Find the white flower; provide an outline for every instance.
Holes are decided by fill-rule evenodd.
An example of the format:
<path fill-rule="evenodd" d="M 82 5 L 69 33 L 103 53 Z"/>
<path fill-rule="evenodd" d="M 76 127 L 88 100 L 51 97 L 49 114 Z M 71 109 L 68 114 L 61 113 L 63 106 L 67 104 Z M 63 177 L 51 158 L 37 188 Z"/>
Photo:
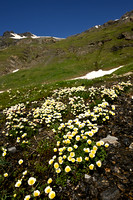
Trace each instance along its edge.
<path fill-rule="evenodd" d="M 18 180 L 15 185 L 15 187 L 20 187 L 20 186 L 22 182 L 21 180 Z"/>
<path fill-rule="evenodd" d="M 96 162 L 97 166 L 100 167 L 101 167 L 102 164 L 100 160 Z"/>
<path fill-rule="evenodd" d="M 21 158 L 18 162 L 20 166 L 23 162 L 23 161 Z"/>
<path fill-rule="evenodd" d="M 24 199 L 24 200 L 28 200 L 32 197 L 30 195 L 26 195 Z"/>
<path fill-rule="evenodd" d="M 47 182 L 49 184 L 52 182 L 52 178 L 49 178 Z"/>
<path fill-rule="evenodd" d="M 30 177 L 28 181 L 29 186 L 30 185 L 32 185 L 36 182 L 36 178 L 32 177 Z"/>
<path fill-rule="evenodd" d="M 51 192 L 52 190 L 53 189 L 49 186 L 48 185 L 45 189 L 45 193 L 47 194 Z"/>
<path fill-rule="evenodd" d="M 59 168 L 59 165 L 56 161 L 54 164 L 54 168 L 57 169 Z"/>
<path fill-rule="evenodd" d="M 4 173 L 4 177 L 7 177 L 8 175 L 8 173 Z"/>
<path fill-rule="evenodd" d="M 68 166 L 65 167 L 65 172 L 70 172 L 71 170 L 72 169 Z"/>
<path fill-rule="evenodd" d="M 39 190 L 35 190 L 33 193 L 33 196 L 36 197 L 40 195 L 40 191 Z"/>
<path fill-rule="evenodd" d="M 55 196 L 55 192 L 53 191 L 52 190 L 49 194 L 49 199 L 53 199 Z"/>
<path fill-rule="evenodd" d="M 23 173 L 23 175 L 26 175 L 27 174 L 27 170 L 26 169 Z"/>
<path fill-rule="evenodd" d="M 52 159 L 50 160 L 49 161 L 49 165 L 53 164 L 54 160 Z"/>

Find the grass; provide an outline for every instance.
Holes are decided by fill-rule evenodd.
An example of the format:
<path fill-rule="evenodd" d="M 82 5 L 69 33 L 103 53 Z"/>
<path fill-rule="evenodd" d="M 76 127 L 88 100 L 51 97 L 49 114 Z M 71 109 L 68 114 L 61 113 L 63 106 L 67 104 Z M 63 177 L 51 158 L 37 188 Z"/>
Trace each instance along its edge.
<path fill-rule="evenodd" d="M 131 63 L 127 65 L 114 72 L 114 74 L 119 75 L 123 75 L 129 72 L 133 72 L 133 63 Z"/>
<path fill-rule="evenodd" d="M 91 86 L 97 83 L 100 84 L 104 82 L 110 82 L 110 80 L 114 81 L 115 79 L 116 78 L 112 78 L 111 79 L 112 75 L 106 75 L 106 76 L 95 79 L 89 80 L 82 79 L 77 80 L 57 81 L 53 81 L 53 83 L 44 82 L 43 75 L 38 77 L 34 76 L 34 73 L 32 74 L 32 78 L 28 80 L 28 77 L 22 78 L 24 74 L 21 71 L 18 77 L 18 71 L 16 74 L 15 80 L 8 77 L 12 78 L 12 74 L 6 75 L 4 78 L 5 83 L 4 81 L 3 87 L 0 88 L 0 90 L 11 89 L 9 92 L 5 92 L 0 94 L 0 109 L 3 109 L 12 105 L 14 105 L 20 102 L 24 102 L 28 101 L 30 102 L 39 99 L 43 98 L 43 96 L 48 96 L 50 95 L 52 90 L 57 88 L 68 87 L 77 86 L 82 85 Z M 113 74 L 122 75 L 126 73 L 131 72 L 133 71 L 133 63 L 129 63 L 131 64 L 126 65 L 123 67 L 114 72 Z M 20 80 L 18 85 L 17 83 L 18 79 Z M 57 72 L 57 77 L 59 76 Z M 40 74 L 40 71 L 37 72 Z M 64 75 L 64 79 L 66 78 Z M 33 82 L 34 79 L 34 84 Z M 35 74 L 37 76 L 36 73 Z"/>
<path fill-rule="evenodd" d="M 69 59 L 64 61 L 60 63 L 56 63 L 52 65 L 48 65 L 44 67 L 43 66 L 43 65 L 38 64 L 37 67 L 34 67 L 30 69 L 24 69 L 19 71 L 15 73 L 8 74 L 0 77 L 0 90 L 12 89 L 15 88 L 24 87 L 28 85 L 32 85 L 34 79 L 34 85 L 37 84 L 43 84 L 54 83 L 59 81 L 66 80 L 85 75 L 87 72 L 92 71 L 92 65 L 89 66 L 87 63 L 89 58 L 85 59 L 78 60 L 77 58 L 72 58 L 74 59 Z M 127 56 L 129 58 L 121 58 L 117 59 L 116 64 L 119 60 L 119 65 L 115 65 L 110 59 L 113 56 L 110 53 L 110 57 L 106 58 L 106 59 L 110 60 L 107 65 L 105 61 L 105 57 L 103 55 L 103 59 L 100 62 L 102 67 L 101 68 L 104 69 L 108 69 L 119 66 L 120 65 L 124 65 L 127 60 L 127 64 L 131 67 L 127 69 L 131 70 L 132 68 L 132 59 Z M 93 66 L 93 70 L 97 70 L 100 68 L 99 67 Z M 97 53 L 98 52 L 95 52 L 95 56 L 93 55 L 95 58 Z M 116 60 L 115 56 L 114 54 L 114 57 Z M 122 72 L 122 70 L 119 71 Z"/>

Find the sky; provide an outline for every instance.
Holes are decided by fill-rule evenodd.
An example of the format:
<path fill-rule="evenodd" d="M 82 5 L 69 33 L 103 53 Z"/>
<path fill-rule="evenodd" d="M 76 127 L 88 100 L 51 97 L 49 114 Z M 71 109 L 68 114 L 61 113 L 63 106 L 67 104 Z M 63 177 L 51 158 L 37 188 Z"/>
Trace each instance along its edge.
<path fill-rule="evenodd" d="M 96 25 L 101 25 L 110 20 L 118 19 L 124 14 L 129 11 L 133 10 L 133 0 L 20 0 L 22 1 L 16 0 L 5 0 L 0 2 L 0 36 L 2 36 L 5 31 L 14 31 L 15 33 L 19 33 L 30 32 L 38 36 L 52 36 L 64 38 L 75 34 L 80 33 Z"/>

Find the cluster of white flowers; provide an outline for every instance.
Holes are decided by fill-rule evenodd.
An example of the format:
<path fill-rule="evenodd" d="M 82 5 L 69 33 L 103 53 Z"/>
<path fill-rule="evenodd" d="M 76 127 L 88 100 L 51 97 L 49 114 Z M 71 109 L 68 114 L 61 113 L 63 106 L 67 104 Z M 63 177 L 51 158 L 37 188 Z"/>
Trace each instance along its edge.
<path fill-rule="evenodd" d="M 86 86 L 77 86 L 79 87 L 74 87 L 68 88 L 58 89 L 53 91 L 53 95 L 51 96 L 56 97 L 59 99 L 65 98 L 65 97 L 69 96 L 69 97 L 73 95 L 73 94 L 78 92 L 87 91 L 85 87 Z"/>
<path fill-rule="evenodd" d="M 3 152 L 2 155 L 4 158 L 7 154 L 7 149 L 3 147 L 1 148 Z"/>
<path fill-rule="evenodd" d="M 93 170 L 98 168 L 102 166 L 103 157 L 100 153 L 104 151 L 109 145 L 108 143 L 104 143 L 102 139 L 97 141 L 95 138 L 98 133 L 99 129 L 99 125 L 107 123 L 115 113 L 115 106 L 111 104 L 115 98 L 119 95 L 120 91 L 123 91 L 125 87 L 132 85 L 130 82 L 125 83 L 123 82 L 115 85 L 110 88 L 106 88 L 105 86 L 100 87 L 96 87 L 86 88 L 83 86 L 54 90 L 51 97 L 47 97 L 47 98 L 40 102 L 35 101 L 30 104 L 32 108 L 26 107 L 30 103 L 24 104 L 18 104 L 7 109 L 2 112 L 6 115 L 6 120 L 5 129 L 1 132 L 7 136 L 16 136 L 16 141 L 19 146 L 19 143 L 28 143 L 29 131 L 30 130 L 33 136 L 38 127 L 52 127 L 52 129 L 58 139 L 56 145 L 53 150 L 55 155 L 49 160 L 49 165 L 52 165 L 56 174 L 56 175 L 65 174 L 66 176 L 75 170 L 75 165 L 78 166 L 82 165 L 89 170 Z M 47 182 L 48 186 L 44 190 L 47 195 L 51 199 L 55 198 L 56 194 L 50 185 L 54 182 L 50 177 Z M 24 178 L 27 174 L 27 168 L 22 173 L 21 179 L 20 176 L 16 179 L 15 188 L 19 188 L 26 179 Z M 25 196 L 23 200 L 28 200 L 33 197 L 37 197 L 41 195 L 40 191 L 36 189 L 32 193 Z M 27 180 L 28 186 L 33 186 L 36 182 L 36 178 L 31 177 Z M 2 147 L 2 157 L 5 157 L 7 153 L 7 149 L 4 147 Z M 18 160 L 19 167 L 23 168 L 23 159 Z M 6 171 L 3 176 L 8 178 L 8 174 Z M 12 196 L 16 197 L 16 193 Z M 99 103 L 95 102 L 97 99 Z M 56 125 L 54 128 L 54 123 Z"/>
<path fill-rule="evenodd" d="M 102 147 L 108 148 L 109 144 L 105 143 L 101 140 L 95 142 L 93 138 L 94 134 L 98 134 L 98 125 L 105 122 L 105 121 L 110 119 L 110 115 L 115 115 L 115 106 L 108 103 L 105 99 L 107 97 L 113 100 L 117 97 L 116 89 L 107 89 L 104 87 L 100 88 L 96 88 L 92 87 L 91 89 L 88 89 L 90 93 L 89 97 L 93 97 L 93 99 L 96 95 L 100 95 L 103 98 L 101 103 L 96 106 L 94 106 L 92 112 L 89 108 L 88 103 L 87 105 L 82 97 L 78 96 L 71 97 L 72 92 L 69 88 L 61 91 L 56 90 L 56 97 L 63 98 L 63 95 L 68 96 L 69 101 L 69 106 L 70 104 L 73 115 L 80 113 L 75 119 L 71 119 L 64 123 L 60 124 L 57 130 L 57 135 L 60 135 L 59 139 L 57 142 L 56 146 L 53 150 L 55 154 L 49 161 L 49 165 L 53 165 L 54 170 L 55 168 L 55 173 L 60 174 L 66 172 L 66 174 L 74 170 L 73 163 L 86 165 L 90 170 L 94 170 L 97 166 L 98 168 L 102 166 L 102 158 L 99 153 Z M 82 92 L 84 89 L 82 87 Z M 88 163 L 87 165 L 84 163 Z M 49 187 L 48 185 L 46 189 Z M 69 96 L 70 92 L 70 98 Z M 69 161 L 69 166 L 68 164 Z"/>
<path fill-rule="evenodd" d="M 33 112 L 34 122 L 39 122 L 41 125 L 44 121 L 47 125 L 48 126 L 50 126 L 51 123 L 55 122 L 55 120 L 62 121 L 62 114 L 61 112 L 65 110 L 67 106 L 62 102 L 58 101 L 54 100 L 56 99 L 51 98 L 47 98 L 44 103 L 43 103 L 41 107 L 37 107 L 37 108 L 32 110 Z"/>

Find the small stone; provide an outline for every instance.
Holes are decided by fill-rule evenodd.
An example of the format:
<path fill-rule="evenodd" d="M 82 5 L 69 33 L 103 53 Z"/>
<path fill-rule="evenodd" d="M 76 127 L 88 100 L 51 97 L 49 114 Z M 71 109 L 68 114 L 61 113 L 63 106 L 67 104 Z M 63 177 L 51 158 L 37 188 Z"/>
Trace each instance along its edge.
<path fill-rule="evenodd" d="M 129 149 L 133 149 L 133 142 L 132 142 L 129 147 Z"/>
<path fill-rule="evenodd" d="M 113 173 L 113 175 L 117 176 L 119 179 L 127 181 L 126 175 L 125 177 L 123 174 L 116 173 Z"/>
<path fill-rule="evenodd" d="M 118 140 L 117 142 L 118 138 L 113 136 L 108 135 L 107 137 L 102 139 L 102 141 L 106 142 L 104 143 L 108 142 L 110 144 L 117 144 L 118 142 Z"/>
<path fill-rule="evenodd" d="M 108 180 L 103 177 L 101 177 L 97 180 L 96 184 L 98 189 L 102 191 L 103 190 L 107 188 L 108 188 L 109 184 Z"/>
<path fill-rule="evenodd" d="M 116 164 L 116 162 L 114 161 L 110 161 L 114 164 Z"/>
<path fill-rule="evenodd" d="M 128 147 L 130 143 L 130 140 L 128 138 L 124 138 L 123 141 L 124 145 Z"/>
<path fill-rule="evenodd" d="M 110 188 L 104 191 L 100 194 L 101 200 L 118 200 L 120 196 L 120 193 L 118 189 L 116 188 L 118 187 L 113 187 L 111 188 Z"/>
<path fill-rule="evenodd" d="M 11 147 L 7 149 L 9 150 L 8 151 L 12 153 L 15 153 L 16 151 L 16 147 Z"/>
<path fill-rule="evenodd" d="M 83 192 L 84 193 L 86 189 L 84 182 L 80 182 L 79 187 L 80 185 L 80 192 Z"/>
<path fill-rule="evenodd" d="M 120 184 L 117 184 L 118 188 L 123 192 L 125 192 L 125 188 L 124 185 Z"/>
<path fill-rule="evenodd" d="M 105 168 L 105 171 L 108 173 L 111 171 L 110 168 Z"/>
<path fill-rule="evenodd" d="M 133 175 L 130 175 L 129 179 L 132 184 L 133 182 Z"/>
<path fill-rule="evenodd" d="M 87 181 L 90 180 L 91 176 L 87 174 L 85 174 L 85 178 Z"/>
<path fill-rule="evenodd" d="M 115 174 L 116 173 L 120 173 L 120 172 L 119 168 L 115 166 L 114 169 Z"/>

